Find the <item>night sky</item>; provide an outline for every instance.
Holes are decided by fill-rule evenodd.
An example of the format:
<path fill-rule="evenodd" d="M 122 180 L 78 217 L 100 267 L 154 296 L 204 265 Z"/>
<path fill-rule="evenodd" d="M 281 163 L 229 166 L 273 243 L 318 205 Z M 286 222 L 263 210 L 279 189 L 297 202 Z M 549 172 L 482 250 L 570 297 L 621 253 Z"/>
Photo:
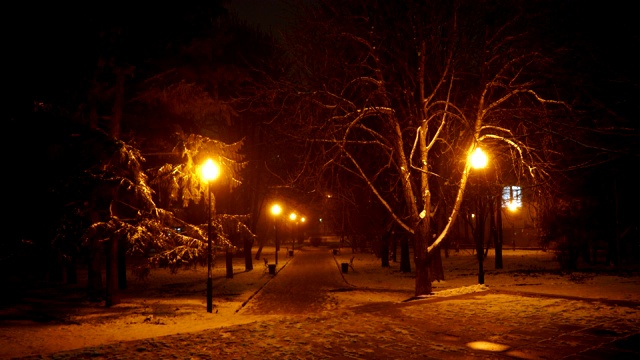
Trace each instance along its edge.
<path fill-rule="evenodd" d="M 266 31 L 278 31 L 286 21 L 288 14 L 281 0 L 231 0 L 231 8 L 237 11 L 238 15 L 245 18 L 248 23 L 252 23 L 258 25 L 262 29 Z"/>

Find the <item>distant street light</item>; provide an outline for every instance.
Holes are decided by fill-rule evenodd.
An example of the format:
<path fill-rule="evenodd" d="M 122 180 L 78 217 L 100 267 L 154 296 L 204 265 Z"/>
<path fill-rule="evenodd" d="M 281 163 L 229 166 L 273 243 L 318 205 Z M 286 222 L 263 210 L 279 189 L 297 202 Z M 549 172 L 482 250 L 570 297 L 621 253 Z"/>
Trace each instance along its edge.
<path fill-rule="evenodd" d="M 478 175 L 476 182 L 477 191 L 476 198 L 477 199 L 475 222 L 476 226 L 475 233 L 476 250 L 479 267 L 478 274 L 478 284 L 484 284 L 484 277 L 483 262 L 484 258 L 483 251 L 484 221 L 482 199 L 480 195 L 480 179 Z M 484 169 L 488 163 L 488 159 L 486 155 L 479 146 L 477 147 L 472 155 L 470 159 L 472 167 L 477 170 Z"/>
<path fill-rule="evenodd" d="M 271 208 L 271 213 L 273 214 L 274 218 L 274 222 L 275 242 L 275 263 L 277 266 L 278 262 L 278 254 L 279 248 L 277 232 L 277 216 L 282 212 L 282 208 L 277 204 L 274 204 Z"/>
<path fill-rule="evenodd" d="M 296 220 L 297 216 L 296 214 L 292 212 L 289 216 L 289 218 L 292 222 L 291 229 L 292 235 L 291 233 L 292 241 L 292 250 L 290 254 L 292 257 L 295 249 L 295 234 L 298 232 L 293 230 L 298 230 L 297 229 L 297 224 Z M 294 228 L 295 225 L 295 229 Z"/>
<path fill-rule="evenodd" d="M 202 179 L 207 182 L 208 202 L 208 207 L 207 216 L 208 220 L 207 245 L 207 264 L 208 268 L 207 287 L 207 312 L 211 313 L 213 309 L 212 296 L 213 296 L 212 275 L 212 208 L 215 213 L 215 206 L 212 206 L 212 197 L 211 184 L 219 175 L 219 167 L 209 158 L 202 167 Z M 213 201 L 215 201 L 214 197 Z"/>

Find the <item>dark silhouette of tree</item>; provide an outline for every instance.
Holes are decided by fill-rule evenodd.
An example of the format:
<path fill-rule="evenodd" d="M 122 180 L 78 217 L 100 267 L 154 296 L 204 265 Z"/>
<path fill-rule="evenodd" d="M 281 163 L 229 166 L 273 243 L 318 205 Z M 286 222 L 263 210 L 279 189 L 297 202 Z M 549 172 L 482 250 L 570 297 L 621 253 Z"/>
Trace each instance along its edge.
<path fill-rule="evenodd" d="M 572 84 L 574 107 L 581 118 L 573 130 L 582 136 L 566 136 L 557 142 L 566 158 L 560 159 L 563 171 L 555 174 L 555 187 L 544 197 L 539 198 L 536 210 L 539 214 L 537 226 L 541 233 L 541 241 L 544 246 L 561 250 L 561 265 L 567 268 L 575 269 L 581 256 L 586 263 L 596 264 L 598 252 L 606 252 L 606 258 L 619 266 L 623 262 L 637 261 L 638 229 L 634 224 L 638 214 L 637 203 L 639 194 L 636 186 L 630 184 L 636 176 L 631 173 L 638 165 L 640 151 L 640 128 L 637 120 L 640 109 L 635 100 L 639 94 L 640 75 L 636 65 L 630 60 L 640 45 L 640 41 L 628 8 L 622 2 L 613 7 L 602 7 L 595 4 L 580 4 L 574 1 L 559 3 L 561 8 L 571 11 L 572 16 L 561 16 L 564 12 L 558 12 L 553 42 L 568 45 L 571 51 L 565 57 L 561 68 L 571 70 L 556 75 Z M 627 259 L 619 259 L 620 254 Z"/>
<path fill-rule="evenodd" d="M 249 28 L 228 14 L 218 1 L 205 4 L 148 7 L 134 4 L 125 11 L 116 7 L 98 8 L 99 4 L 81 5 L 66 13 L 66 6 L 37 8 L 24 14 L 36 33 L 52 42 L 44 48 L 57 56 L 50 63 L 30 69 L 43 77 L 28 76 L 23 79 L 16 96 L 32 108 L 16 103 L 8 112 L 19 122 L 32 115 L 34 109 L 51 117 L 61 129 L 58 139 L 52 139 L 47 144 L 60 146 L 64 154 L 51 153 L 52 160 L 72 165 L 74 170 L 61 175 L 51 184 L 59 198 L 47 203 L 62 214 L 51 221 L 62 219 L 61 226 L 48 226 L 49 233 L 37 241 L 47 253 L 47 237 L 56 239 L 50 245 L 64 258 L 90 250 L 90 287 L 93 298 L 100 299 L 104 294 L 99 260 L 106 249 L 108 262 L 107 277 L 108 286 L 107 305 L 117 303 L 117 286 L 126 287 L 123 269 L 125 254 L 154 254 L 149 265 L 166 266 L 176 270 L 186 264 L 203 261 L 202 226 L 203 190 L 197 174 L 197 163 L 207 155 L 214 155 L 222 164 L 224 177 L 219 183 L 221 198 L 231 198 L 227 194 L 237 190 L 242 180 L 240 173 L 246 163 L 241 153 L 243 142 L 242 126 L 235 126 L 240 117 L 229 104 L 230 97 L 249 76 L 243 68 L 252 56 L 241 49 L 250 49 L 256 54 L 268 47 L 267 36 Z M 240 234 L 249 252 L 253 241 L 244 235 L 248 230 L 250 204 L 231 208 L 232 201 L 223 201 L 222 205 L 229 214 L 213 220 L 219 228 L 217 244 L 226 248 L 230 240 L 220 219 L 232 219 L 236 222 L 234 234 Z M 76 134 L 86 148 L 80 149 L 74 144 L 57 144 Z M 45 58 L 27 45 L 30 40 L 25 37 L 26 54 L 38 59 Z M 50 34 L 38 32 L 51 25 Z M 16 242 L 27 232 L 15 233 Z M 64 26 L 51 24 L 53 18 Z M 73 124 L 74 130 L 67 129 L 67 124 Z"/>

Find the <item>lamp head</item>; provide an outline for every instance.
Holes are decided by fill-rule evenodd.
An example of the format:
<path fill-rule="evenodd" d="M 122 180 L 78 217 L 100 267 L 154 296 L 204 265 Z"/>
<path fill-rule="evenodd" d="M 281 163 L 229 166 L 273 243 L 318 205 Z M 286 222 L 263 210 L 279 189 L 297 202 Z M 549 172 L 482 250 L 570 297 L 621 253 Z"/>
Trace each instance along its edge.
<path fill-rule="evenodd" d="M 271 208 L 271 213 L 275 216 L 279 215 L 282 211 L 282 209 L 278 204 L 274 204 Z"/>
<path fill-rule="evenodd" d="M 488 162 L 488 159 L 485 153 L 484 153 L 480 147 L 477 147 L 474 152 L 471 156 L 471 163 L 474 168 L 478 169 L 485 168 Z"/>
<path fill-rule="evenodd" d="M 212 159 L 208 159 L 202 167 L 202 176 L 204 180 L 208 182 L 214 180 L 219 176 L 220 170 L 218 166 Z"/>

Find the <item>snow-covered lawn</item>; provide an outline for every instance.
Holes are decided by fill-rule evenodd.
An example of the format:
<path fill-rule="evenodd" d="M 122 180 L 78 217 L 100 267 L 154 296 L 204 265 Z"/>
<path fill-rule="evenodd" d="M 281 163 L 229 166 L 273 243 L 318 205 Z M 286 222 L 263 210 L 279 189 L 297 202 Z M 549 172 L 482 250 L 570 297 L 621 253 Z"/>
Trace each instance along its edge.
<path fill-rule="evenodd" d="M 44 354 L 116 342 L 198 331 L 211 328 L 260 321 L 258 317 L 241 316 L 236 313 L 254 294 L 272 278 L 261 260 L 254 262 L 254 271 L 244 271 L 244 258 L 235 258 L 234 263 L 234 278 L 226 279 L 224 259 L 218 259 L 214 268 L 214 313 L 206 313 L 206 267 L 187 269 L 174 274 L 164 270 L 155 270 L 145 279 L 129 278 L 129 289 L 123 292 L 121 304 L 106 309 L 103 304 L 83 302 L 71 312 L 51 313 L 48 322 L 36 322 L 23 315 L 56 308 L 57 298 L 36 297 L 16 308 L 0 309 L 0 358 L 32 354 Z M 640 301 L 640 278 L 637 271 L 625 271 L 618 274 L 610 268 L 570 273 L 560 271 L 552 253 L 534 250 L 504 250 L 504 269 L 495 270 L 492 252 L 485 262 L 485 284 L 478 285 L 476 257 L 469 249 L 443 256 L 445 280 L 433 283 L 433 297 L 453 296 L 471 292 L 499 290 L 486 296 L 493 296 L 492 307 L 504 313 L 513 297 L 504 294 L 512 292 L 530 292 L 597 299 Z M 344 289 L 331 293 L 335 300 L 330 306 L 346 308 L 380 302 L 401 302 L 413 298 L 415 281 L 413 273 L 399 272 L 399 263 L 391 262 L 389 268 L 382 268 L 380 259 L 370 253 L 352 253 L 350 249 L 343 249 L 335 258 L 337 271 L 354 256 L 353 268 L 342 274 L 346 282 Z M 577 308 L 563 309 L 564 304 L 570 303 L 547 297 L 533 297 L 525 299 L 533 304 L 528 309 L 533 312 L 540 307 L 556 306 L 559 314 L 567 313 L 582 316 Z M 614 306 L 603 305 L 598 310 L 599 317 L 609 312 L 612 317 L 638 315 L 638 310 L 621 309 Z M 278 268 L 283 269 L 289 259 L 282 248 Z M 264 248 L 263 257 L 274 259 L 274 248 Z M 455 306 L 455 302 L 473 301 L 460 299 L 448 304 L 438 304 L 442 307 Z M 81 294 L 83 289 L 67 289 Z"/>
<path fill-rule="evenodd" d="M 434 296 L 449 296 L 467 292 L 491 289 L 561 295 L 602 299 L 640 301 L 640 286 L 639 267 L 626 268 L 618 273 L 614 267 L 608 267 L 603 264 L 583 268 L 573 272 L 561 271 L 554 253 L 540 250 L 503 250 L 503 269 L 495 269 L 495 257 L 492 250 L 484 262 L 485 279 L 484 286 L 478 286 L 478 263 L 472 250 L 465 249 L 458 252 L 450 251 L 447 258 L 442 251 L 445 280 L 432 282 Z M 344 275 L 346 281 L 358 287 L 393 289 L 398 291 L 398 296 L 387 294 L 388 300 L 400 300 L 404 297 L 413 295 L 415 280 L 413 273 L 404 274 L 399 271 L 399 263 L 390 262 L 390 268 L 381 268 L 381 261 L 372 254 L 358 253 L 353 254 L 350 249 L 344 249 L 336 256 L 337 262 L 349 262 L 354 255 L 353 267 L 356 271 L 350 271 Z"/>

